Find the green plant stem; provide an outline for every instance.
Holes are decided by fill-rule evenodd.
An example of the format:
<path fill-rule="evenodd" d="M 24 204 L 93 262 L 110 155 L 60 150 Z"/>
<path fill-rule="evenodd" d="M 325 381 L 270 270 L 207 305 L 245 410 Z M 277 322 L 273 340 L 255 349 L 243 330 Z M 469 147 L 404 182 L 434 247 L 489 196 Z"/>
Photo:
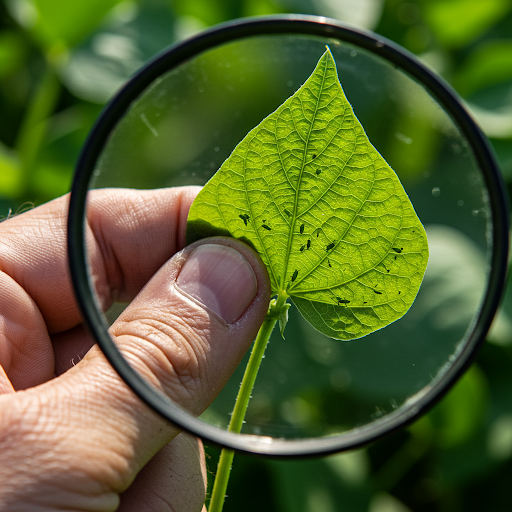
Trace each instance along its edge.
<path fill-rule="evenodd" d="M 44 71 L 41 75 L 30 100 L 18 134 L 15 146 L 18 153 L 21 165 L 21 171 L 24 188 L 21 194 L 26 195 L 33 193 L 33 173 L 35 165 L 47 131 L 48 119 L 53 112 L 60 92 L 60 83 L 53 67 L 51 63 L 46 62 Z"/>
<path fill-rule="evenodd" d="M 272 300 L 267 314 L 265 320 L 260 328 L 253 347 L 242 381 L 237 397 L 229 425 L 227 431 L 238 433 L 241 431 L 251 395 L 257 375 L 260 366 L 271 334 L 279 318 L 280 309 L 285 305 L 288 296 L 284 293 L 279 294 L 277 300 Z M 234 451 L 229 449 L 222 448 L 210 502 L 209 512 L 221 512 L 223 507 L 224 502 L 234 456 Z"/>

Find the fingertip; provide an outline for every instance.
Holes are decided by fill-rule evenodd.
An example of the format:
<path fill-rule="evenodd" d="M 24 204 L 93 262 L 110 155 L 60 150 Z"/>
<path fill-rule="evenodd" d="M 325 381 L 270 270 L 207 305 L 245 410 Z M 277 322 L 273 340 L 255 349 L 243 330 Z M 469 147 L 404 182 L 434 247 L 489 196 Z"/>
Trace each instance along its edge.
<path fill-rule="evenodd" d="M 220 244 L 206 243 L 195 248 L 189 255 L 179 274 L 176 284 L 179 289 L 196 299 L 199 303 L 215 312 L 228 323 L 233 323 L 243 315 L 256 296 L 258 283 L 252 267 L 245 257 L 238 250 Z"/>

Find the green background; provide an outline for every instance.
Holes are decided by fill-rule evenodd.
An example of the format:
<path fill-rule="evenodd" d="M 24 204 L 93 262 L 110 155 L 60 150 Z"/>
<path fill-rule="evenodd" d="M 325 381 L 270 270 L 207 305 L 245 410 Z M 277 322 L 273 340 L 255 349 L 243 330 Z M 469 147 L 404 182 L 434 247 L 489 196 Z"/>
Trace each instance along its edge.
<path fill-rule="evenodd" d="M 217 23 L 239 17 L 287 12 L 317 14 L 337 18 L 372 30 L 408 48 L 451 83 L 465 100 L 493 144 L 509 191 L 512 184 L 512 0 L 164 0 L 127 1 L 106 0 L 3 0 L 0 4 L 0 213 L 1 219 L 68 192 L 75 162 L 86 135 L 105 102 L 138 67 L 162 48 Z M 511 510 L 512 502 L 508 487 L 512 474 L 512 288 L 505 295 L 501 311 L 475 364 L 443 401 L 410 428 L 367 447 L 350 453 L 301 461 L 273 461 L 238 455 L 235 460 L 225 510 L 308 511 L 365 511 L 369 512 Z M 214 473 L 218 451 L 208 446 L 208 469 Z"/>

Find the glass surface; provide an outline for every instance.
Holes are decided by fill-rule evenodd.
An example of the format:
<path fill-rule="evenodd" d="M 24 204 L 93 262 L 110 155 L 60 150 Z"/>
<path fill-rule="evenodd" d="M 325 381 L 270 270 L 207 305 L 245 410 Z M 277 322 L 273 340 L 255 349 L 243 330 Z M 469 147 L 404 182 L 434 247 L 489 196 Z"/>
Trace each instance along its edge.
<path fill-rule="evenodd" d="M 416 399 L 424 395 L 448 370 L 465 343 L 479 313 L 488 284 L 491 243 L 488 234 L 492 228 L 487 188 L 472 150 L 456 124 L 423 86 L 392 64 L 370 52 L 338 40 L 304 35 L 272 35 L 249 37 L 215 47 L 158 77 L 133 103 L 112 132 L 93 173 L 90 188 L 121 187 L 145 189 L 206 183 L 246 134 L 294 93 L 308 78 L 328 44 L 335 59 L 342 86 L 370 140 L 397 173 L 428 233 L 430 257 L 423 284 L 410 311 L 400 320 L 364 338 L 349 342 L 335 341 L 315 331 L 292 306 L 284 340 L 276 329 L 272 336 L 252 394 L 243 433 L 283 439 L 304 439 L 336 435 L 373 424 L 390 414 L 414 407 Z M 228 424 L 248 355 L 221 393 L 200 419 L 225 429 Z M 110 322 L 115 315 L 115 308 L 107 313 Z"/>

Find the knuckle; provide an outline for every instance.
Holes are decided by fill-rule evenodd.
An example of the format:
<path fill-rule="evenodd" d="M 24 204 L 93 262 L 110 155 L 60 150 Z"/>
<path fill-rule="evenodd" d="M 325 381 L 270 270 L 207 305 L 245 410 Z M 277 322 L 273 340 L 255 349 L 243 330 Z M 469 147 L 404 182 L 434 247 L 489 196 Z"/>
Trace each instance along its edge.
<path fill-rule="evenodd" d="M 165 320 L 144 317 L 143 312 L 139 312 L 139 317 L 115 323 L 111 330 L 118 347 L 131 365 L 155 386 L 192 412 L 203 412 L 195 410 L 202 407 L 200 398 L 205 395 L 209 380 L 206 363 L 208 333 L 206 329 L 193 324 L 192 319 L 181 316 L 165 314 Z"/>

